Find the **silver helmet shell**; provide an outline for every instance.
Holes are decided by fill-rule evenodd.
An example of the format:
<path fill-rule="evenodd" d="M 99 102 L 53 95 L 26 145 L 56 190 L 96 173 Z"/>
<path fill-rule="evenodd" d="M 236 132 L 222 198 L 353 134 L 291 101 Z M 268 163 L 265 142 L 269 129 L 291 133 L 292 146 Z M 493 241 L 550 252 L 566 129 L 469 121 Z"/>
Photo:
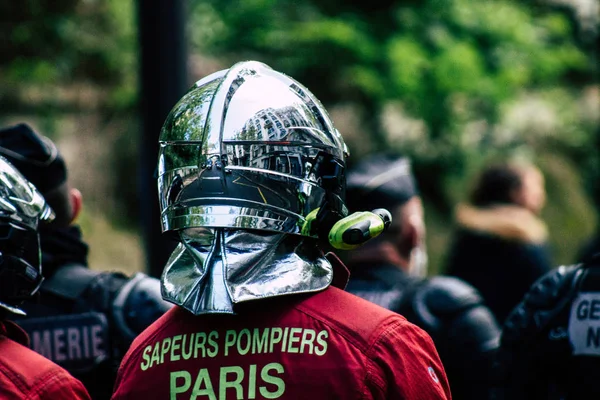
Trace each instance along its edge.
<path fill-rule="evenodd" d="M 324 108 L 316 97 L 300 83 L 260 62 L 246 61 L 212 74 L 197 82 L 175 106 L 168 116 L 161 131 L 158 170 L 158 183 L 162 228 L 163 232 L 199 227 L 252 229 L 310 236 L 303 230 L 308 214 L 322 206 L 333 196 L 339 201 L 328 201 L 331 210 L 343 215 L 346 211 L 342 201 L 345 184 L 343 173 L 347 148 Z M 331 163 L 338 164 L 340 168 L 331 168 Z"/>
<path fill-rule="evenodd" d="M 39 191 L 19 173 L 17 169 L 4 158 L 0 156 L 0 308 L 18 314 L 25 314 L 18 306 L 38 290 L 43 280 L 41 272 L 41 254 L 37 229 L 39 222 L 51 222 L 54 218 L 54 214 Z"/>
<path fill-rule="evenodd" d="M 37 231 L 39 221 L 49 222 L 54 219 L 54 211 L 49 207 L 41 193 L 9 162 L 4 157 L 0 156 L 0 219 L 7 220 L 31 230 Z"/>

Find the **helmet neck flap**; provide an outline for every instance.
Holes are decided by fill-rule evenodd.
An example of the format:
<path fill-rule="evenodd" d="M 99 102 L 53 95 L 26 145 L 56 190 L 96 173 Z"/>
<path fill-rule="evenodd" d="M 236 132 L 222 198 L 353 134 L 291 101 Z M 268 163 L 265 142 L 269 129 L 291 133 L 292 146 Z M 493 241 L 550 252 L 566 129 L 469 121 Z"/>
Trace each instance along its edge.
<path fill-rule="evenodd" d="M 194 314 L 219 313 L 234 313 L 234 304 L 252 300 L 289 294 L 308 293 L 323 290 L 331 284 L 333 277 L 332 265 L 324 258 L 314 243 L 314 239 L 304 238 L 300 236 L 269 232 L 225 229 L 221 228 L 195 228 L 180 232 L 181 242 L 171 256 L 163 272 L 162 279 L 162 294 L 165 299 L 186 309 Z"/>

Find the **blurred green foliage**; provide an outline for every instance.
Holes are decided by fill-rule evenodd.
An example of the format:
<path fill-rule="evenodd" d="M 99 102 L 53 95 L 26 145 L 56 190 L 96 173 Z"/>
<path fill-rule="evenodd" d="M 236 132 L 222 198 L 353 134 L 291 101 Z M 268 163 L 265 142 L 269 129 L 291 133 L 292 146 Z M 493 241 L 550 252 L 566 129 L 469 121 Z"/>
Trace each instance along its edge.
<path fill-rule="evenodd" d="M 107 91 L 107 102 L 102 105 L 112 109 L 132 108 L 136 101 L 137 68 L 136 53 L 137 49 L 133 2 L 118 0 L 89 1 L 73 0 L 0 1 L 0 25 L 2 29 L 0 44 L 0 68 L 2 79 L 0 83 L 3 94 L 2 101 L 4 112 L 26 108 L 14 93 L 22 86 L 45 85 L 66 85 L 83 81 L 100 86 Z"/>
<path fill-rule="evenodd" d="M 426 190 L 441 209 L 447 209 L 455 200 L 452 188 L 456 180 L 498 152 L 510 152 L 525 145 L 539 147 L 548 143 L 546 139 L 550 132 L 511 131 L 508 139 L 499 134 L 507 110 L 525 93 L 540 93 L 552 110 L 563 113 L 557 126 L 564 132 L 552 133 L 552 143 L 589 158 L 594 156 L 581 150 L 589 141 L 594 128 L 574 111 L 578 89 L 594 82 L 595 58 L 577 40 L 577 27 L 570 13 L 543 4 L 504 0 L 474 2 L 466 0 L 385 1 L 374 6 L 367 2 L 332 0 L 289 2 L 273 0 L 258 0 L 239 2 L 223 2 L 216 0 L 193 1 L 189 25 L 194 50 L 226 58 L 232 62 L 245 58 L 259 59 L 278 69 L 286 72 L 308 86 L 327 105 L 348 101 L 357 103 L 364 112 L 370 140 L 374 141 L 373 150 L 399 150 L 413 156 L 419 173 L 426 178 Z M 407 116 L 424 122 L 426 130 L 415 138 L 393 138 L 381 125 L 383 106 L 396 101 Z M 475 122 L 480 126 L 474 133 L 471 128 Z"/>
<path fill-rule="evenodd" d="M 119 225 L 130 226 L 137 224 L 138 193 L 135 178 L 137 160 L 138 120 L 136 113 L 138 84 L 138 60 L 137 26 L 135 22 L 135 4 L 133 0 L 26 0 L 0 2 L 0 123 L 6 117 L 11 122 L 28 122 L 53 139 L 66 141 L 70 138 L 78 142 L 74 157 L 88 157 L 89 171 L 101 164 L 100 170 L 85 178 L 79 178 L 78 171 L 72 171 L 71 175 L 86 193 L 86 205 L 101 209 L 103 213 L 117 221 Z M 118 171 L 131 171 L 134 177 L 126 176 Z M 105 175 L 114 175 L 111 180 Z"/>
<path fill-rule="evenodd" d="M 582 186 L 600 202 L 600 135 L 598 116 L 598 17 L 587 31 L 573 9 L 542 0 L 493 0 L 476 2 L 466 0 L 380 1 L 375 4 L 353 0 L 247 0 L 241 1 L 189 0 L 187 35 L 192 56 L 201 55 L 224 68 L 243 59 L 258 59 L 296 78 L 312 90 L 328 108 L 344 107 L 357 112 L 347 119 L 358 122 L 354 133 L 343 131 L 355 160 L 369 151 L 396 151 L 411 155 L 427 207 L 430 246 L 434 263 L 439 264 L 449 232 L 453 204 L 463 199 L 470 178 L 488 159 L 516 155 L 531 158 L 547 173 L 550 204 L 545 215 L 550 225 L 562 231 L 552 237 L 559 262 L 568 262 L 575 244 L 592 231 L 593 218 L 588 198 L 580 195 Z M 46 135 L 57 137 L 65 134 L 67 116 L 82 115 L 81 120 L 96 125 L 71 127 L 70 131 L 88 130 L 111 149 L 103 152 L 104 174 L 114 176 L 107 196 L 96 195 L 101 203 L 106 198 L 119 198 L 112 211 L 122 225 L 135 222 L 140 201 L 131 177 L 135 175 L 139 124 L 136 116 L 138 56 L 134 0 L 24 0 L 0 2 L 0 117 L 13 115 L 35 117 Z"/>
<path fill-rule="evenodd" d="M 547 175 L 549 202 L 544 215 L 552 232 L 551 242 L 557 262 L 571 262 L 578 247 L 594 229 L 594 211 L 588 198 L 582 197 L 582 186 L 591 194 L 597 193 L 600 167 L 598 112 L 592 109 L 599 104 L 597 92 L 590 111 L 581 103 L 590 87 L 597 91 L 597 55 L 598 36 L 582 35 L 582 29 L 573 9 L 541 1 L 496 0 L 477 2 L 465 0 L 381 1 L 376 4 L 349 0 L 309 0 L 293 2 L 270 0 L 227 2 L 216 0 L 199 0 L 191 3 L 189 30 L 193 51 L 222 59 L 224 67 L 243 59 L 257 59 L 291 75 L 310 88 L 328 107 L 351 102 L 360 113 L 364 130 L 355 137 L 343 131 L 352 153 L 360 157 L 366 151 L 397 151 L 412 157 L 420 186 L 427 205 L 430 254 L 434 274 L 442 263 L 451 228 L 452 207 L 465 198 L 470 178 L 489 160 L 510 157 L 527 158 L 539 165 Z M 365 135 L 371 143 L 365 147 Z"/>

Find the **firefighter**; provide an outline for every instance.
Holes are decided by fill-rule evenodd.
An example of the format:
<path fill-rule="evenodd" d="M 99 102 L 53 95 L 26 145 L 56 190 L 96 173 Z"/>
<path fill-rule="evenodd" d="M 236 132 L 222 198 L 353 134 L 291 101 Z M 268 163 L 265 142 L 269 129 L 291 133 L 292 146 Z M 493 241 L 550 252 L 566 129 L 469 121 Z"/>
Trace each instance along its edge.
<path fill-rule="evenodd" d="M 261 63 L 247 60 L 199 80 L 172 109 L 161 131 L 158 179 L 163 230 L 176 236 L 180 242 L 168 261 L 161 278 L 163 298 L 177 305 L 135 339 L 120 367 L 113 399 L 169 398 L 174 399 L 220 398 L 281 399 L 445 399 L 451 398 L 444 370 L 430 336 L 401 316 L 343 291 L 348 272 L 334 255 L 325 256 L 318 245 L 327 241 L 336 247 L 355 246 L 382 231 L 389 220 L 382 210 L 349 215 L 344 204 L 346 146 L 322 105 L 301 83 Z"/>
<path fill-rule="evenodd" d="M 81 382 L 74 378 L 64 369 L 28 348 L 29 336 L 18 326 L 9 320 L 15 316 L 24 314 L 21 304 L 38 290 L 42 282 L 39 240 L 37 230 L 39 221 L 49 221 L 54 217 L 52 209 L 48 206 L 40 193 L 5 159 L 0 157 L 0 245 L 0 399 L 90 399 L 89 395 Z"/>
<path fill-rule="evenodd" d="M 161 300 L 159 281 L 140 272 L 130 277 L 118 272 L 94 270 L 88 268 L 88 248 L 76 220 L 82 208 L 82 194 L 68 181 L 68 172 L 64 159 L 56 146 L 50 139 L 39 134 L 26 124 L 19 124 L 0 130 L 0 155 L 4 156 L 38 189 L 55 212 L 56 217 L 53 222 L 40 227 L 40 239 L 45 280 L 36 296 L 21 305 L 28 315 L 16 317 L 15 321 L 30 334 L 32 349 L 59 364 L 84 383 L 90 394 L 95 400 L 110 399 L 118 367 L 133 338 L 170 308 L 171 304 Z"/>

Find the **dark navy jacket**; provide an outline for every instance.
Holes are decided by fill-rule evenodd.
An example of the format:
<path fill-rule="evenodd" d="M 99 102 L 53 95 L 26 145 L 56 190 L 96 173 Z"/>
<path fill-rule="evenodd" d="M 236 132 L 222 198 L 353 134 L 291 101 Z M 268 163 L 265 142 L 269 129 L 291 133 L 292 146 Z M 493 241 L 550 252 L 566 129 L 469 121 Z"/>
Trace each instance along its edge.
<path fill-rule="evenodd" d="M 532 284 L 540 277 L 551 270 L 552 266 L 545 239 L 546 235 L 545 225 L 536 216 L 524 209 L 512 206 L 500 206 L 488 209 L 478 209 L 471 207 L 463 207 L 457 214 L 458 227 L 449 249 L 445 271 L 449 275 L 462 279 L 476 288 L 500 324 L 502 324 L 510 312 L 519 302 Z"/>
<path fill-rule="evenodd" d="M 482 399 L 487 397 L 491 384 L 493 359 L 498 343 L 500 331 L 490 311 L 485 307 L 479 294 L 469 285 L 455 278 L 438 276 L 428 279 L 410 277 L 399 268 L 393 265 L 373 262 L 360 265 L 351 265 L 351 277 L 346 290 L 374 303 L 400 314 L 427 332 L 433 339 L 447 374 L 454 399 Z"/>

